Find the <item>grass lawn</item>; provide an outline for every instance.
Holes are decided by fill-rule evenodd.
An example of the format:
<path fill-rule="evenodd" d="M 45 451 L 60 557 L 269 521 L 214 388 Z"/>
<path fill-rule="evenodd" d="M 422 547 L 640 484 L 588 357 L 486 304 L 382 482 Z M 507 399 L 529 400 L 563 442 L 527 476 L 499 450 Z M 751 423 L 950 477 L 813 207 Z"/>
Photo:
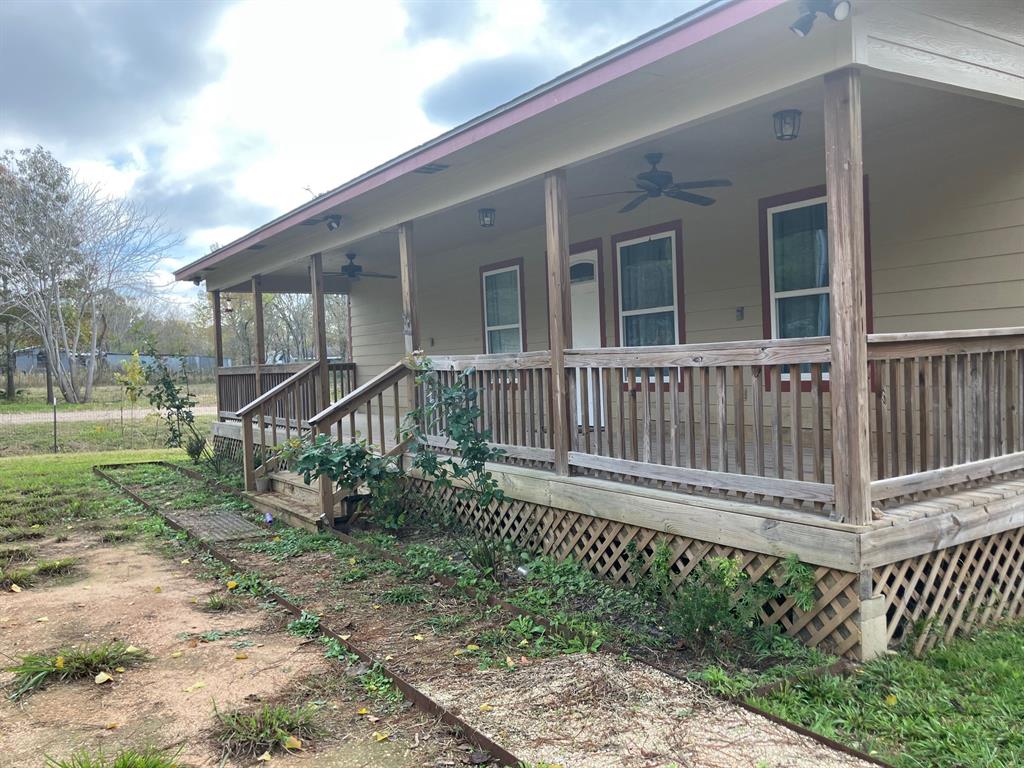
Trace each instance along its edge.
<path fill-rule="evenodd" d="M 76 453 L 86 451 L 107 451 L 127 449 L 152 449 L 164 447 L 167 433 L 162 421 L 154 414 L 143 418 L 137 417 L 134 427 L 126 420 L 123 432 L 120 420 L 72 421 L 58 422 L 58 453 Z M 53 427 L 51 422 L 44 421 L 27 424 L 0 424 L 0 457 L 52 453 L 53 439 Z M 214 416 L 200 416 L 195 419 L 201 432 L 208 435 Z"/>
<path fill-rule="evenodd" d="M 815 678 L 783 689 L 764 699 L 751 699 L 751 703 L 784 718 L 880 757 L 900 768 L 1007 768 L 1024 765 L 1024 626 L 1024 622 L 1014 622 L 935 649 L 918 660 L 904 655 L 889 655 L 868 664 L 852 676 Z"/>
<path fill-rule="evenodd" d="M 117 410 L 124 403 L 127 418 L 128 404 L 124 399 L 121 387 L 115 384 L 94 386 L 92 401 L 81 404 L 72 404 L 64 402 L 57 390 L 58 412 L 65 410 Z M 0 398 L 0 414 L 48 411 L 53 407 L 47 403 L 45 386 L 18 387 L 19 394 L 13 402 Z M 198 401 L 198 405 L 216 405 L 215 383 L 211 382 L 190 383 L 189 388 Z M 147 399 L 143 396 L 137 403 L 136 410 L 138 414 L 145 413 L 149 408 Z"/>

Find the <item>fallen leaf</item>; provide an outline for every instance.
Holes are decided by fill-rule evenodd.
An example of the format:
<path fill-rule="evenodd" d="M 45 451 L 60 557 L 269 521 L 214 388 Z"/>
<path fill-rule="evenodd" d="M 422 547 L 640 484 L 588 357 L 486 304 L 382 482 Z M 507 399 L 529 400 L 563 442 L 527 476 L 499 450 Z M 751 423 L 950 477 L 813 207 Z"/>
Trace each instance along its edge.
<path fill-rule="evenodd" d="M 385 661 L 389 661 L 393 660 L 394 657 L 392 655 L 388 654 L 389 655 L 386 655 L 384 659 Z"/>
<path fill-rule="evenodd" d="M 885 699 L 885 703 L 890 706 L 896 705 L 897 701 L 897 697 L 893 694 L 889 694 Z"/>
<path fill-rule="evenodd" d="M 49 621 L 48 617 L 44 616 L 36 618 L 36 622 L 47 622 Z"/>
<path fill-rule="evenodd" d="M 350 634 L 345 634 L 343 635 L 339 635 L 339 638 L 343 641 L 348 641 L 351 636 Z"/>
<path fill-rule="evenodd" d="M 480 649 L 480 646 L 475 644 L 469 644 L 465 647 L 467 651 L 476 651 Z"/>
<path fill-rule="evenodd" d="M 183 692 L 190 693 L 194 691 L 205 687 L 205 682 L 201 681 L 197 681 L 197 682 L 183 689 L 182 688 Z"/>
<path fill-rule="evenodd" d="M 364 716 L 369 714 L 369 710 L 364 707 L 357 710 L 357 715 Z"/>
<path fill-rule="evenodd" d="M 424 640 L 424 636 L 422 634 L 418 634 L 413 637 L 414 641 L 422 641 Z"/>
<path fill-rule="evenodd" d="M 529 645 L 529 641 L 526 639 L 524 639 L 519 642 L 519 646 L 521 647 L 525 647 Z"/>
<path fill-rule="evenodd" d="M 479 710 L 482 712 L 489 712 L 493 711 L 494 707 L 489 704 L 485 703 L 479 706 Z"/>
<path fill-rule="evenodd" d="M 243 652 L 241 652 L 236 654 L 235 659 L 238 660 L 243 660 L 248 659 L 248 655 Z"/>
<path fill-rule="evenodd" d="M 162 592 L 162 588 L 160 586 L 156 586 L 153 590 L 154 593 L 158 593 Z"/>
<path fill-rule="evenodd" d="M 506 656 L 505 662 L 508 667 L 510 668 L 514 668 L 515 664 L 513 660 L 510 656 Z"/>
<path fill-rule="evenodd" d="M 290 735 L 281 742 L 283 747 L 287 750 L 302 750 L 302 741 L 294 736 Z"/>
<path fill-rule="evenodd" d="M 372 715 L 367 715 L 366 720 L 371 723 L 375 723 L 380 721 L 380 718 Z"/>
<path fill-rule="evenodd" d="M 239 584 L 235 581 L 232 580 L 227 582 L 226 586 L 228 590 L 233 590 L 237 588 Z"/>
<path fill-rule="evenodd" d="M 15 583 L 10 584 L 10 591 L 15 593 L 19 593 L 22 591 L 22 587 Z"/>
<path fill-rule="evenodd" d="M 119 673 L 123 673 L 126 671 L 124 667 L 116 667 L 115 670 L 115 672 Z"/>
<path fill-rule="evenodd" d="M 107 730 L 114 730 L 118 728 L 119 724 L 115 722 L 112 722 L 107 724 L 103 727 Z"/>
<path fill-rule="evenodd" d="M 183 652 L 181 651 L 175 651 L 170 654 L 172 658 L 177 658 L 181 656 Z"/>
<path fill-rule="evenodd" d="M 372 608 L 375 610 L 378 610 L 382 608 L 382 605 L 380 604 L 373 604 Z"/>
<path fill-rule="evenodd" d="M 269 751 L 268 751 L 257 757 L 257 761 L 268 762 L 272 760 L 272 757 Z"/>
<path fill-rule="evenodd" d="M 373 738 L 378 742 L 382 742 L 388 740 L 388 735 L 382 733 L 376 730 L 373 734 Z"/>
<path fill-rule="evenodd" d="M 185 565 L 190 564 L 190 559 L 188 558 L 181 560 L 181 564 Z"/>
<path fill-rule="evenodd" d="M 453 653 L 453 655 L 458 656 L 462 655 L 465 652 L 464 649 L 459 648 L 461 649 L 456 649 Z"/>
<path fill-rule="evenodd" d="M 140 652 L 141 649 L 133 645 L 130 645 L 125 648 L 126 653 L 133 654 Z"/>
<path fill-rule="evenodd" d="M 57 656 L 55 660 L 55 668 L 58 670 L 63 670 L 64 666 L 64 656 Z"/>
<path fill-rule="evenodd" d="M 113 679 L 111 675 L 105 672 L 101 672 L 95 676 L 94 681 L 97 684 L 101 684 L 112 681 Z"/>

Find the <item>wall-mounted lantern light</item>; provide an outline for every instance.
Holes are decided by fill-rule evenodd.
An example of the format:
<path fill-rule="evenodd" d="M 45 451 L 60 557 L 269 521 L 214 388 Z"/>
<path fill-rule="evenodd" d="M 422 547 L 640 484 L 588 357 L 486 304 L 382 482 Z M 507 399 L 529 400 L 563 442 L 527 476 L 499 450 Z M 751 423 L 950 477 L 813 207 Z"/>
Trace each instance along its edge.
<path fill-rule="evenodd" d="M 327 217 L 326 222 L 327 229 L 330 231 L 336 231 L 340 226 L 343 218 L 339 215 L 332 215 Z"/>
<path fill-rule="evenodd" d="M 799 135 L 801 120 L 801 111 L 796 109 L 785 109 L 774 113 L 773 117 L 774 131 L 776 139 L 782 141 L 790 141 L 796 139 Z"/>
<path fill-rule="evenodd" d="M 478 211 L 478 217 L 480 226 L 486 228 L 490 228 L 495 226 L 496 218 L 496 211 L 492 208 L 480 208 Z"/>

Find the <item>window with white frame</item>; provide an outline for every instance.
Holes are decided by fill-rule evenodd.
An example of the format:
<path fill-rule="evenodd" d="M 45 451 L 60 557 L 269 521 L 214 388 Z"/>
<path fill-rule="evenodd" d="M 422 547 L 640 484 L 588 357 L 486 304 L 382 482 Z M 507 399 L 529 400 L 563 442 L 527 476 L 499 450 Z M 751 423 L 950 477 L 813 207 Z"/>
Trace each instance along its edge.
<path fill-rule="evenodd" d="M 617 243 L 619 326 L 621 343 L 625 346 L 669 345 L 678 343 L 678 310 L 679 298 L 676 294 L 677 274 L 675 233 L 671 231 Z"/>
<path fill-rule="evenodd" d="M 769 295 L 773 338 L 792 338 L 830 335 L 830 293 L 826 197 L 822 197 L 767 209 L 768 233 Z"/>
<path fill-rule="evenodd" d="M 521 308 L 521 271 L 518 264 L 482 272 L 482 283 L 485 344 L 487 354 L 523 351 L 523 342 Z"/>

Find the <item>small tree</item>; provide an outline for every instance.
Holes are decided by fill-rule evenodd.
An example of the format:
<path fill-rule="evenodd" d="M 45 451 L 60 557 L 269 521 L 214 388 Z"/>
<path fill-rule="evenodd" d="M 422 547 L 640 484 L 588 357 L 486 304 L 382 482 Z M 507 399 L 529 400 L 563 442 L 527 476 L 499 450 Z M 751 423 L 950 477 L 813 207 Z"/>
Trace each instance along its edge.
<path fill-rule="evenodd" d="M 122 388 L 122 439 L 123 437 L 123 404 L 125 397 L 128 401 L 130 409 L 130 428 L 131 432 L 130 445 L 134 448 L 135 412 L 136 404 L 144 392 L 147 377 L 145 368 L 142 363 L 138 350 L 134 350 L 130 359 L 122 363 L 121 371 L 114 373 L 114 379 Z"/>
<path fill-rule="evenodd" d="M 147 393 L 150 404 L 161 414 L 168 431 L 166 446 L 183 448 L 194 463 L 198 463 L 203 458 L 212 459 L 212 453 L 209 449 L 206 437 L 196 425 L 194 411 L 197 400 L 189 390 L 184 360 L 181 360 L 181 368 L 177 373 L 171 369 L 164 358 L 152 350 L 148 353 L 153 356 L 153 362 L 146 366 L 146 376 L 152 388 Z"/>

